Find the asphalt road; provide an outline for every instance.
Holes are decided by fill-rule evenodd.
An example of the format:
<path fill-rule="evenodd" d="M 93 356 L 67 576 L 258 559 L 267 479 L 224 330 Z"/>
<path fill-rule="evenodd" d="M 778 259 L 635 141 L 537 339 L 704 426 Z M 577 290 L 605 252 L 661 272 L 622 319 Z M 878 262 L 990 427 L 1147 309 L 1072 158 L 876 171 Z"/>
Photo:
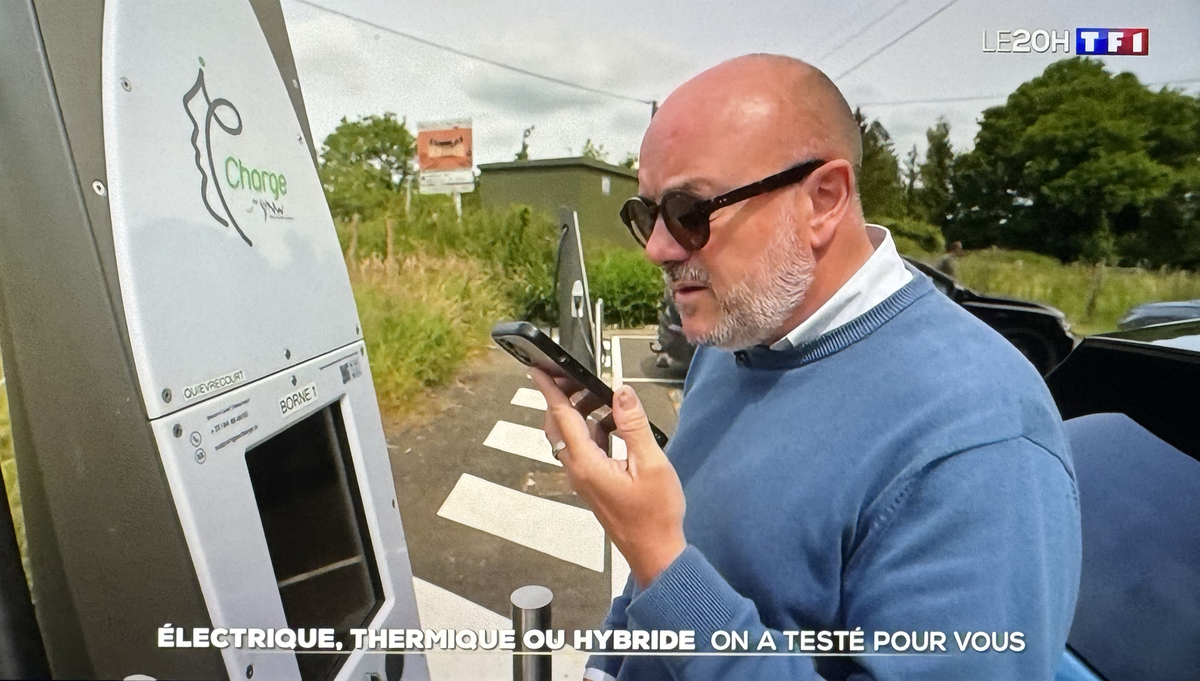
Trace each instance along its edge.
<path fill-rule="evenodd" d="M 629 569 L 580 499 L 569 489 L 562 467 L 553 461 L 541 430 L 545 407 L 524 367 L 499 349 L 492 349 L 444 395 L 451 407 L 427 424 L 388 434 L 393 473 L 423 619 L 433 610 L 453 619 L 497 621 L 510 615 L 510 593 L 530 583 L 548 587 L 554 593 L 552 628 L 569 630 L 599 627 L 614 595 L 623 585 Z M 650 334 L 611 338 L 615 371 L 605 377 L 612 382 L 629 382 L 638 392 L 652 421 L 670 435 L 674 432 L 681 380 L 656 370 L 649 346 Z M 431 658 L 431 671 L 435 679 L 456 676 L 439 672 L 437 660 Z"/>

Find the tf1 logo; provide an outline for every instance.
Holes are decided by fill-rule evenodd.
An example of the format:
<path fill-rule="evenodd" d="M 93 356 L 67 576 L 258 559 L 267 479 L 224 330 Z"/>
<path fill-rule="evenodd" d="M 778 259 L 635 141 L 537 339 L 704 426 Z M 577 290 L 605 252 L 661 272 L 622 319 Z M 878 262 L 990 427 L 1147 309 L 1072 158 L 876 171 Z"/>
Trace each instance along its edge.
<path fill-rule="evenodd" d="M 1149 31 L 1145 28 L 1077 28 L 1074 52 L 1078 55 L 1124 55 L 1143 56 L 1148 55 Z M 1023 30 L 996 31 L 994 41 L 990 40 L 988 32 L 984 30 L 982 52 L 1001 53 L 1060 52 L 1070 53 L 1070 31 Z"/>
<path fill-rule="evenodd" d="M 1076 54 L 1083 55 L 1132 55 L 1143 56 L 1148 55 L 1148 29 L 1142 28 L 1077 28 L 1076 33 Z"/>

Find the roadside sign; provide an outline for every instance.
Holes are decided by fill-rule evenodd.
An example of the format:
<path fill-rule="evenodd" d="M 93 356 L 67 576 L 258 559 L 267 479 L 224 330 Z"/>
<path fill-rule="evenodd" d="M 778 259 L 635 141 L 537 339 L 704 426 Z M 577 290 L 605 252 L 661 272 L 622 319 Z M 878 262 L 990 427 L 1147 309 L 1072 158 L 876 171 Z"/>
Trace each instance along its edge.
<path fill-rule="evenodd" d="M 444 121 L 418 123 L 417 149 L 420 172 L 419 186 L 422 193 L 466 193 L 474 190 L 472 131 L 470 118 Z"/>

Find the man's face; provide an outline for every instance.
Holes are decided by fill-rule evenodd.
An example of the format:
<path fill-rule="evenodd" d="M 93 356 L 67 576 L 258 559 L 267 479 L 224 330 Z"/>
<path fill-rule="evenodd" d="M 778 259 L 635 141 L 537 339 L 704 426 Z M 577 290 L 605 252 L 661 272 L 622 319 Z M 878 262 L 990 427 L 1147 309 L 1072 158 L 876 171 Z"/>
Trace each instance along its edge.
<path fill-rule="evenodd" d="M 686 251 L 670 235 L 660 218 L 647 245 L 647 256 L 663 269 L 666 284 L 680 312 L 684 334 L 693 342 L 736 350 L 773 340 L 789 330 L 781 327 L 805 295 L 813 276 L 814 262 L 802 223 L 808 218 L 797 211 L 794 192 L 803 191 L 798 184 L 721 209 L 710 216 L 710 241 L 699 251 Z M 757 159 L 738 169 L 736 154 L 721 159 L 721 141 L 704 144 L 689 142 L 690 130 L 684 125 L 682 130 L 651 130 L 643 146 L 639 173 L 640 195 L 658 201 L 666 191 L 683 190 L 705 199 L 758 180 L 803 159 Z M 700 148 L 712 153 L 705 155 L 697 153 Z"/>

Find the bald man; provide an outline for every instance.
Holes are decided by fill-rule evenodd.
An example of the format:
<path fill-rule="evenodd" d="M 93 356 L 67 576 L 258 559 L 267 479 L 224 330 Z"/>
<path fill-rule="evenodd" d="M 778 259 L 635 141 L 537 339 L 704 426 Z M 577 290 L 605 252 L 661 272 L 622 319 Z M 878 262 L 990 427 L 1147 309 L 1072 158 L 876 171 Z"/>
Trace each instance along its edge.
<path fill-rule="evenodd" d="M 754 54 L 721 64 L 679 87 L 656 113 L 640 149 L 639 196 L 627 203 L 621 215 L 663 273 L 688 337 L 701 345 L 690 368 L 677 432 L 665 454 L 656 444 L 637 396 L 627 385 L 618 390 L 612 407 L 618 435 L 627 442 L 628 461 L 609 460 L 569 396 L 544 374 L 534 375 L 549 404 L 545 430 L 571 481 L 630 564 L 632 577 L 607 618 L 608 629 L 694 631 L 699 652 L 713 651 L 713 632 L 746 632 L 751 656 L 606 656 L 591 659 L 586 679 L 913 679 L 917 680 L 1052 679 L 1072 621 L 1080 568 L 1080 526 L 1073 469 L 1058 413 L 1039 374 L 1009 343 L 934 289 L 928 278 L 903 264 L 886 229 L 865 223 L 854 179 L 862 154 L 858 126 L 837 88 L 817 69 L 790 58 Z M 831 647 L 792 632 L 862 630 L 862 643 Z M 959 647 L 958 637 L 986 631 L 988 652 Z M 876 632 L 910 632 L 895 643 L 876 646 Z"/>

